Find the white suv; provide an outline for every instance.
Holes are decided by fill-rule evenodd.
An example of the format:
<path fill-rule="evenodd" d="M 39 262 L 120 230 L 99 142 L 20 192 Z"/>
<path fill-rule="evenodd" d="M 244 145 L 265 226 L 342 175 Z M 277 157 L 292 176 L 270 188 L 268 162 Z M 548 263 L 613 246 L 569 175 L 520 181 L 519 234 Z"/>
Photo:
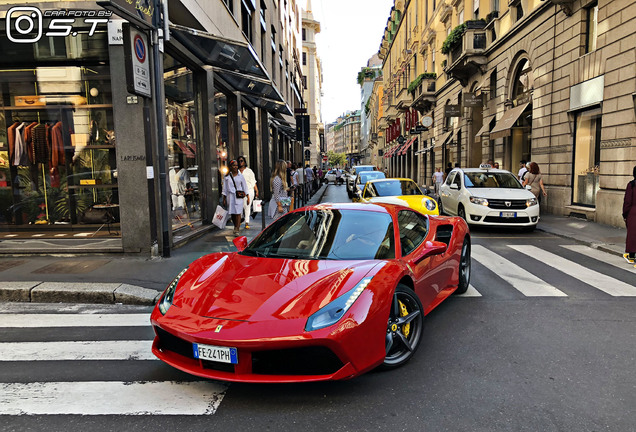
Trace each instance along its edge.
<path fill-rule="evenodd" d="M 440 189 L 439 205 L 441 213 L 460 216 L 470 224 L 478 225 L 509 226 L 524 227 L 531 231 L 535 228 L 540 218 L 538 201 L 530 191 L 525 189 L 514 175 L 509 171 L 498 169 L 491 169 L 489 165 L 483 165 L 479 168 L 465 169 L 457 168 L 451 171 Z"/>

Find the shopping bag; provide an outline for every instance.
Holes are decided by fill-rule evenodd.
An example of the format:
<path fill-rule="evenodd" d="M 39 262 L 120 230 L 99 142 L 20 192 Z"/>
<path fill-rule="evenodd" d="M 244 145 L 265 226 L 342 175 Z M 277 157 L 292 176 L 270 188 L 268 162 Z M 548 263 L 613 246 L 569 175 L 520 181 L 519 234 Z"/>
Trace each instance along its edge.
<path fill-rule="evenodd" d="M 229 217 L 229 212 L 219 205 L 217 205 L 213 220 L 213 224 L 221 229 L 225 229 L 226 224 Z"/>
<path fill-rule="evenodd" d="M 262 200 L 254 200 L 253 203 L 253 212 L 257 213 L 262 211 Z"/>

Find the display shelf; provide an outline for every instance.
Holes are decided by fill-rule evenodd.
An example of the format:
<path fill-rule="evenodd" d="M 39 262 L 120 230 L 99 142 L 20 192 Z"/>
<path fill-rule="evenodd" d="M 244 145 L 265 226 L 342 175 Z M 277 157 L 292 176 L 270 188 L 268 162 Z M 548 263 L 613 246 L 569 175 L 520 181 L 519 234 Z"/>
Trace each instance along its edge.
<path fill-rule="evenodd" d="M 81 189 L 113 189 L 118 188 L 118 184 L 99 184 L 95 185 L 69 185 L 66 187 L 70 190 Z"/>

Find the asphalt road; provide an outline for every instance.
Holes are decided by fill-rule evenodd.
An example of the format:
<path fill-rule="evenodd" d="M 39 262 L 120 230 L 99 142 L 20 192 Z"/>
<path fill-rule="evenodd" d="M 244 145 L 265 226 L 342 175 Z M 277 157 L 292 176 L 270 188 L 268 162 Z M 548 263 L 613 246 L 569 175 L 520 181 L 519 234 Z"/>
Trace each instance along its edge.
<path fill-rule="evenodd" d="M 350 381 L 291 385 L 222 384 L 191 377 L 146 356 L 143 349 L 153 336 L 147 321 L 148 308 L 117 306 L 99 307 L 66 305 L 0 304 L 0 431 L 67 430 L 301 431 L 636 431 L 636 373 L 636 300 L 633 274 L 620 265 L 619 258 L 541 232 L 523 233 L 512 230 L 472 230 L 473 250 L 472 288 L 467 295 L 451 297 L 427 316 L 422 344 L 412 360 L 400 369 L 389 372 L 374 371 Z M 323 201 L 348 201 L 344 186 L 329 186 Z M 96 322 L 103 313 L 110 326 L 88 326 L 80 318 Z M 83 340 L 83 348 L 68 344 Z"/>

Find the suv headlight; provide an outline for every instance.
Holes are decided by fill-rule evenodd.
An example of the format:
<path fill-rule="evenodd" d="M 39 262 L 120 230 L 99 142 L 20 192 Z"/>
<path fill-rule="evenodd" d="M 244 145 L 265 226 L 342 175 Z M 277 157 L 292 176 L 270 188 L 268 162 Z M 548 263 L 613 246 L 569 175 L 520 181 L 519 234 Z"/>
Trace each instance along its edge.
<path fill-rule="evenodd" d="M 339 321 L 346 312 L 365 289 L 372 279 L 372 277 L 365 277 L 353 288 L 319 310 L 309 317 L 306 324 L 305 331 L 311 331 L 320 329 L 334 324 Z"/>
<path fill-rule="evenodd" d="M 182 270 L 168 286 L 165 291 L 159 303 L 159 309 L 163 316 L 168 310 L 173 302 L 174 294 L 179 281 L 182 276 L 187 270 L 187 266 L 186 268 Z"/>
<path fill-rule="evenodd" d="M 489 204 L 488 200 L 484 198 L 474 197 L 471 196 L 469 199 L 470 199 L 470 202 L 479 205 L 488 206 Z"/>
<path fill-rule="evenodd" d="M 427 210 L 432 211 L 434 211 L 436 207 L 436 203 L 431 199 L 427 198 L 425 198 L 422 200 Z"/>
<path fill-rule="evenodd" d="M 537 198 L 530 198 L 532 199 L 528 199 L 526 202 L 527 207 L 532 207 L 530 206 L 538 205 L 538 201 Z"/>

